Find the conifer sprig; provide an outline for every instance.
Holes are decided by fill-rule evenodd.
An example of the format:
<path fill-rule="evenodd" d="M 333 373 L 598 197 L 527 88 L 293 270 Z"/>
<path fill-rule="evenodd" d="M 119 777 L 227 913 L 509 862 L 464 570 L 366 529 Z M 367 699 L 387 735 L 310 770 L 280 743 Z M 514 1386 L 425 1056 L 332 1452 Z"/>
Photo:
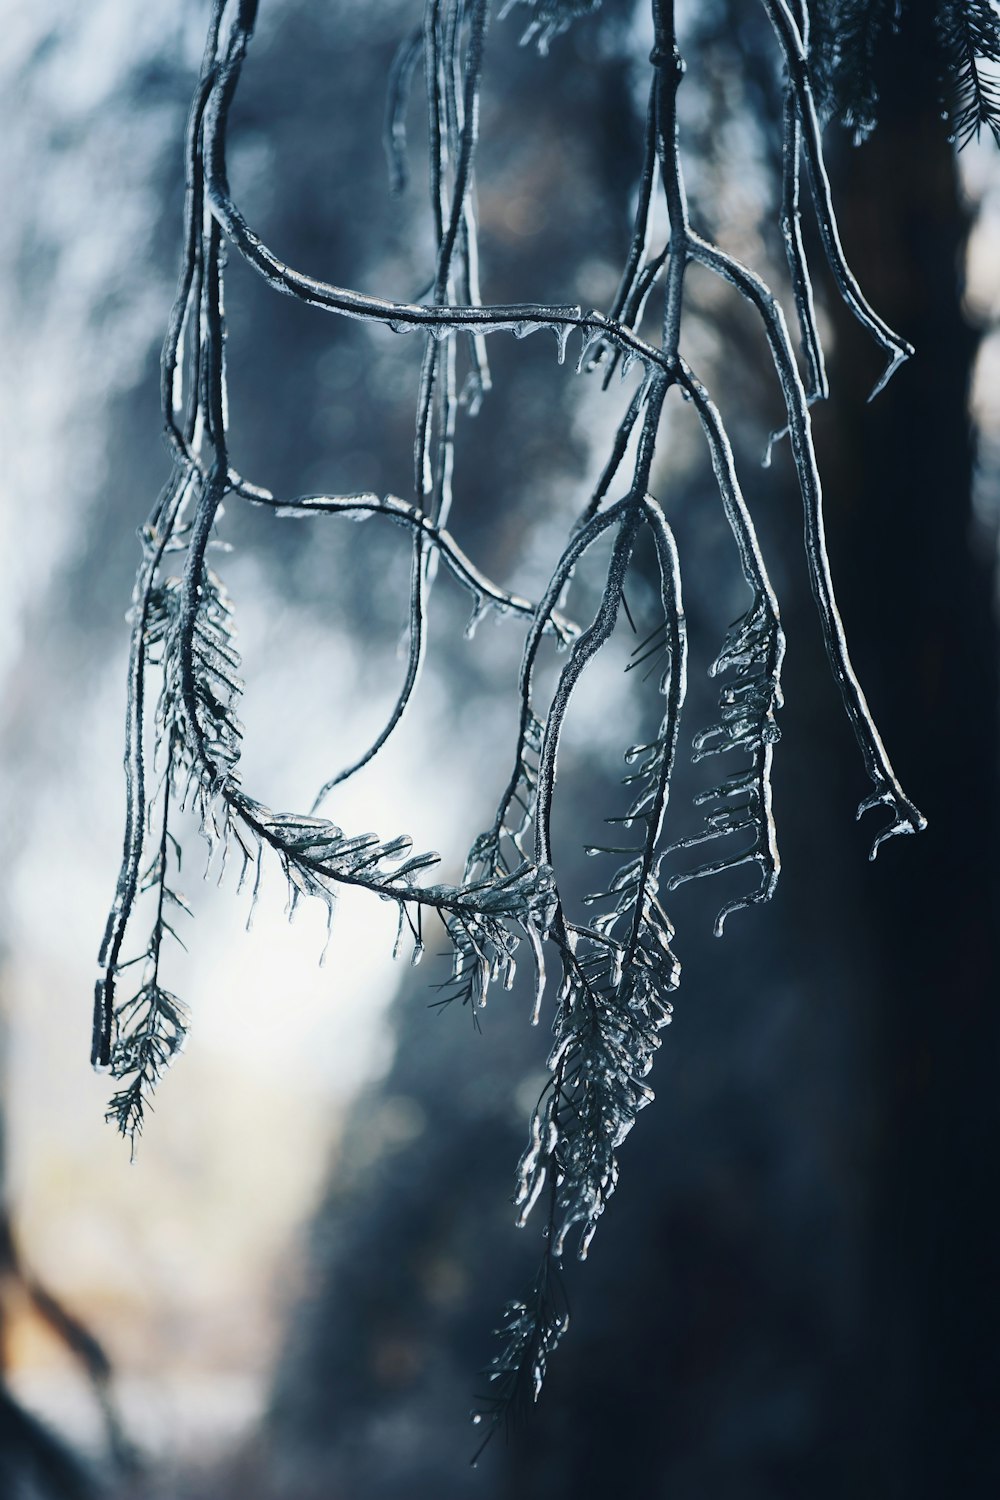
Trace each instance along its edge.
<path fill-rule="evenodd" d="M 945 61 L 945 100 L 954 141 L 961 148 L 987 128 L 1000 145 L 1000 12 L 991 0 L 943 0 L 937 18 L 937 29 Z"/>

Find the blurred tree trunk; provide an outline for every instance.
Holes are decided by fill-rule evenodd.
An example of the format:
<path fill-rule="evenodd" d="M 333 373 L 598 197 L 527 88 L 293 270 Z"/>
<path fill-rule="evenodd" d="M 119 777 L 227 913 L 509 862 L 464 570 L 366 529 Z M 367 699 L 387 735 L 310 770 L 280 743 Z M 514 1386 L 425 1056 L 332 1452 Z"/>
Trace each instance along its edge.
<path fill-rule="evenodd" d="M 866 1309 L 861 1355 L 869 1430 L 877 1435 L 882 1469 L 871 1490 L 886 1496 L 995 1495 L 1000 1489 L 1000 1452 L 996 1424 L 1000 1401 L 1000 1298 L 997 1291 L 1000 1233 L 992 1160 L 1000 1134 L 998 966 L 998 684 L 995 612 L 995 537 L 987 542 L 974 522 L 970 498 L 975 454 L 967 401 L 978 336 L 963 317 L 961 272 L 970 220 L 940 115 L 929 7 L 916 7 L 883 68 L 882 124 L 863 150 L 843 153 L 837 174 L 843 229 L 871 298 L 916 347 L 917 355 L 871 408 L 857 398 L 871 374 L 871 357 L 840 317 L 834 399 L 822 425 L 822 459 L 838 502 L 834 537 L 847 617 L 890 744 L 904 746 L 907 774 L 930 825 L 926 833 L 873 870 L 869 888 L 876 921 L 871 959 L 879 987 L 869 1022 L 873 1076 L 878 1090 L 870 1163 Z"/>

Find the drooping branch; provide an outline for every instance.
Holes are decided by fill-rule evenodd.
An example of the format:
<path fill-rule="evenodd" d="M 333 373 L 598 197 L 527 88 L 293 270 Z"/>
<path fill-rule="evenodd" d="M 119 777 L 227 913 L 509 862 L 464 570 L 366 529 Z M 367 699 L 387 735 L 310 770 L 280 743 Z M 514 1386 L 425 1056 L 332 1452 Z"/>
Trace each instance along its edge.
<path fill-rule="evenodd" d="M 561 966 L 548 1083 L 536 1108 L 516 1190 L 521 1221 L 547 1201 L 546 1248 L 531 1296 L 508 1306 L 480 1417 L 492 1428 L 535 1399 L 568 1319 L 558 1291 L 559 1262 L 573 1231 L 583 1256 L 618 1180 L 618 1151 L 652 1093 L 646 1080 L 680 974 L 662 894 L 691 879 L 752 864 L 758 883 L 718 913 L 718 934 L 730 913 L 770 899 L 780 872 L 771 786 L 784 642 L 778 608 L 718 404 L 685 360 L 686 270 L 693 261 L 732 285 L 754 312 L 769 346 L 802 500 L 807 568 L 831 666 L 873 787 L 859 811 L 884 803 L 891 815 L 872 845 L 925 825 L 897 779 L 850 660 L 831 577 L 809 406 L 828 389 L 801 216 L 801 168 L 806 167 L 819 238 L 842 300 L 889 358 L 879 389 L 911 349 L 868 304 L 843 255 L 814 102 L 807 6 L 800 0 L 762 0 L 785 70 L 780 221 L 806 376 L 803 383 L 779 298 L 756 272 L 697 232 L 688 210 L 677 102 L 684 74 L 673 0 L 651 0 L 654 38 L 635 218 L 615 297 L 608 313 L 565 303 L 491 303 L 482 299 L 475 203 L 476 154 L 489 8 L 487 0 L 428 0 L 393 63 L 384 133 L 394 191 L 406 186 L 406 108 L 422 62 L 429 149 L 433 266 L 424 296 L 406 302 L 323 281 L 285 263 L 247 221 L 230 192 L 226 164 L 227 125 L 256 21 L 256 0 L 216 0 L 187 132 L 184 257 L 162 359 L 163 418 L 175 469 L 149 520 L 134 592 L 126 738 L 126 822 L 121 872 L 101 949 L 92 1058 L 121 1081 L 109 1112 L 134 1139 L 150 1092 L 183 1043 L 188 1015 L 161 975 L 175 912 L 187 909 L 174 882 L 181 854 L 170 824 L 179 808 L 194 808 L 211 849 L 232 850 L 256 900 L 264 859 L 276 862 L 288 885 L 290 910 L 303 895 L 320 900 L 330 917 L 341 888 L 356 886 L 393 903 L 419 958 L 432 913 L 443 923 L 454 957 L 444 999 L 482 1006 L 492 983 L 511 987 L 519 942 L 527 941 L 535 968 L 534 1019 L 541 1013 L 547 941 Z M 407 531 L 411 554 L 405 675 L 384 724 L 365 750 L 325 782 L 308 814 L 274 812 L 241 785 L 240 663 L 231 602 L 208 557 L 230 498 L 291 518 L 377 516 Z M 271 289 L 324 312 L 424 336 L 415 400 L 413 498 L 360 492 L 279 499 L 241 475 L 229 451 L 223 286 L 226 251 L 234 251 Z M 412 852 L 407 836 L 349 835 L 317 809 L 374 757 L 403 720 L 421 679 L 432 594 L 443 572 L 473 599 L 472 621 L 487 609 L 525 624 L 513 765 L 492 823 L 471 846 L 461 884 L 426 883 L 437 854 Z M 576 369 L 643 373 L 538 601 L 499 585 L 456 543 L 452 530 L 455 443 L 491 388 L 484 336 L 502 330 L 519 338 L 552 331 L 561 364 L 573 334 L 580 335 Z M 551 831 L 560 743 L 570 706 L 626 612 L 625 585 L 641 537 L 650 539 L 660 584 L 657 620 L 628 663 L 656 673 L 662 719 L 650 742 L 627 751 L 628 810 L 609 819 L 628 841 L 587 851 L 617 861 L 583 919 L 565 903 Z M 676 540 L 657 492 L 656 452 L 671 391 L 694 403 L 750 600 L 709 669 L 720 685 L 718 718 L 694 737 L 695 761 L 739 753 L 746 762 L 698 795 L 704 829 L 672 841 L 665 823 L 686 690 L 687 650 Z M 543 48 L 599 0 L 522 0 L 533 12 L 526 34 Z M 584 558 L 611 544 L 603 594 L 586 629 L 571 624 L 577 569 Z M 548 703 L 540 703 L 538 660 L 546 637 L 567 650 Z M 122 957 L 142 902 L 152 906 L 151 934 L 132 959 Z M 647 307 L 662 294 L 659 335 L 640 335 Z M 666 204 L 667 240 L 653 243 L 657 192 Z M 709 846 L 696 868 L 672 868 L 679 851 Z"/>
<path fill-rule="evenodd" d="M 697 803 L 707 808 L 705 832 L 673 843 L 672 851 L 728 840 L 733 834 L 751 834 L 748 846 L 671 877 L 667 888 L 673 890 L 686 881 L 752 863 L 757 864 L 761 879 L 756 889 L 727 903 L 716 916 L 715 933 L 721 936 L 728 915 L 771 898 L 781 869 L 772 810 L 771 763 L 779 732 L 774 717 L 782 702 L 780 676 L 785 646 L 776 600 L 737 475 L 729 441 L 720 415 L 707 392 L 686 365 L 682 366 L 681 384 L 694 404 L 701 421 L 726 514 L 738 548 L 743 575 L 752 595 L 750 608 L 731 630 L 710 671 L 715 678 L 735 674 L 735 683 L 727 679 L 721 693 L 719 722 L 694 737 L 695 760 L 724 755 L 734 749 L 750 753 L 751 767 L 698 796 Z"/>
<path fill-rule="evenodd" d="M 927 821 L 905 794 L 892 767 L 850 659 L 844 628 L 836 602 L 826 543 L 821 484 L 812 437 L 808 403 L 795 360 L 781 304 L 759 276 L 716 246 L 692 235 L 692 252 L 699 261 L 731 283 L 759 313 L 786 404 L 790 438 L 803 507 L 806 552 L 810 582 L 820 618 L 828 659 L 875 790 L 861 802 L 857 816 L 881 804 L 889 807 L 893 818 L 876 836 L 870 854 L 874 858 L 880 845 L 893 835 L 921 831 Z"/>

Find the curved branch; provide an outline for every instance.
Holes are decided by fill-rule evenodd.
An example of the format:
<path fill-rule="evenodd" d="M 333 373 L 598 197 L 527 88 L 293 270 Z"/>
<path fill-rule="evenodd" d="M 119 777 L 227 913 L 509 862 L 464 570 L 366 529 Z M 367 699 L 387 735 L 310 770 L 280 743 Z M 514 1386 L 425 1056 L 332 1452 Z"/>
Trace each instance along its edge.
<path fill-rule="evenodd" d="M 232 491 L 252 503 L 267 507 L 280 517 L 300 518 L 315 514 L 331 514 L 351 517 L 382 516 L 407 529 L 419 533 L 436 551 L 455 579 L 480 604 L 484 602 L 502 614 L 506 613 L 534 617 L 541 606 L 496 584 L 477 568 L 448 531 L 436 524 L 414 506 L 393 495 L 378 496 L 372 493 L 343 496 L 311 495 L 284 500 L 231 474 Z M 547 614 L 545 628 L 564 641 L 579 633 L 578 627 L 561 612 L 554 609 Z"/>
<path fill-rule="evenodd" d="M 416 689 L 425 656 L 426 642 L 425 620 L 427 580 L 425 565 L 425 552 L 420 540 L 421 532 L 417 529 L 411 565 L 410 600 L 408 631 L 407 666 L 404 679 L 389 716 L 379 733 L 363 752 L 345 767 L 326 780 L 317 793 L 310 808 L 311 815 L 315 813 L 333 789 L 349 779 L 374 759 L 400 723 Z"/>
<path fill-rule="evenodd" d="M 781 46 L 802 130 L 802 141 L 808 166 L 817 224 L 826 256 L 843 301 L 857 320 L 889 355 L 887 366 L 870 394 L 870 401 L 883 389 L 896 370 L 914 351 L 912 346 L 892 329 L 870 306 L 847 262 L 841 241 L 822 148 L 820 128 L 813 99 L 803 38 L 785 0 L 761 0 Z"/>
<path fill-rule="evenodd" d="M 858 816 L 883 802 L 893 811 L 892 822 L 878 833 L 869 855 L 874 858 L 881 843 L 895 834 L 922 831 L 927 821 L 906 795 L 895 774 L 851 662 L 843 626 L 835 598 L 825 537 L 822 490 L 814 449 L 809 411 L 781 305 L 760 277 L 731 256 L 692 233 L 691 244 L 693 257 L 732 284 L 759 313 L 785 400 L 796 472 L 802 496 L 806 551 L 810 581 L 822 627 L 828 659 L 875 791 L 860 804 Z"/>
<path fill-rule="evenodd" d="M 486 333 L 505 330 L 520 337 L 547 328 L 558 334 L 561 348 L 570 332 L 581 331 L 590 343 L 605 338 L 648 369 L 669 372 L 669 364 L 662 352 L 596 310 L 584 313 L 579 305 L 541 304 L 456 305 L 434 306 L 376 297 L 314 278 L 287 266 L 253 231 L 231 198 L 226 174 L 224 140 L 226 118 L 238 80 L 249 32 L 235 27 L 229 54 L 217 71 L 205 113 L 203 131 L 207 197 L 213 214 L 238 251 L 274 290 L 311 305 L 352 318 L 380 323 L 398 333 L 423 328 L 442 339 L 455 330 Z"/>

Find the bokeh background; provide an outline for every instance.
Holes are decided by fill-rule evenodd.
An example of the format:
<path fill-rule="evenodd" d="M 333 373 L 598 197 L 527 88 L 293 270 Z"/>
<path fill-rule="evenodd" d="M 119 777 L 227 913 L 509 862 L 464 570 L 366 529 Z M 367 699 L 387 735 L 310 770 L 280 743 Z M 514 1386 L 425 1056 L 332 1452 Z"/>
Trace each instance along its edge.
<path fill-rule="evenodd" d="M 439 969 L 392 964 L 393 914 L 345 894 L 323 968 L 323 916 L 304 908 L 289 927 L 278 879 L 266 884 L 251 927 L 232 882 L 202 885 L 198 834 L 190 829 L 185 891 L 197 910 L 171 974 L 195 1012 L 191 1044 L 163 1086 L 135 1163 L 102 1118 L 108 1082 L 86 1066 L 96 952 L 118 865 L 128 604 L 141 524 L 169 467 L 159 436 L 157 361 L 180 250 L 183 126 L 208 20 L 206 0 L 7 0 L 0 49 L 4 140 L 0 234 L 0 683 L 0 952 L 4 1496 L 71 1496 L 84 1480 L 108 1496 L 402 1500 L 628 1494 L 704 1500 L 998 1494 L 998 1059 L 996 522 L 1000 491 L 1000 166 L 992 144 L 971 145 L 957 162 L 941 119 L 933 51 L 921 18 L 904 28 L 882 70 L 882 124 L 865 146 L 828 142 L 845 246 L 869 297 L 918 352 L 870 407 L 879 358 L 818 277 L 833 396 L 816 418 L 835 574 L 857 668 L 902 779 L 931 822 L 921 839 L 893 842 L 873 867 L 853 813 L 866 781 L 827 669 L 806 583 L 791 461 L 759 462 L 780 406 L 761 335 L 738 303 L 692 273 L 687 347 L 722 405 L 780 598 L 789 644 L 774 793 L 785 870 L 774 903 L 710 935 L 723 890 L 685 886 L 670 905 L 686 976 L 651 1079 L 658 1095 L 622 1151 L 622 1182 L 586 1265 L 568 1274 L 574 1322 L 530 1426 L 489 1446 L 475 1470 L 469 1413 L 503 1302 L 527 1288 L 538 1244 L 512 1224 L 513 1172 L 544 1071 L 549 1013 L 533 1031 L 526 988 L 490 1001 L 480 1035 L 462 1010 L 430 1010 Z M 412 186 L 390 199 L 381 141 L 385 80 L 398 41 L 420 17 L 418 0 L 265 0 L 232 124 L 232 185 L 250 220 L 290 263 L 349 285 L 409 298 L 427 282 L 432 253 L 419 89 L 411 113 Z M 623 260 L 641 143 L 646 7 L 609 0 L 540 56 L 518 46 L 524 11 L 492 25 L 478 179 L 485 300 L 610 302 Z M 373 734 L 394 697 L 409 566 L 404 533 L 249 512 L 229 516 L 223 572 L 236 604 L 247 683 L 245 785 L 272 805 L 298 807 Z M 228 281 L 233 461 L 276 493 L 370 489 L 408 496 L 419 341 L 331 319 L 273 296 L 234 259 Z M 558 367 L 551 338 L 490 340 L 495 391 L 459 435 L 454 532 L 494 577 L 537 594 L 632 390 Z M 471 836 L 488 821 L 513 748 L 519 632 L 509 621 L 464 638 L 464 601 L 441 579 L 422 694 L 400 735 L 330 810 L 344 826 L 410 833 L 457 873 Z M 680 98 L 695 219 L 784 287 L 776 207 L 780 92 L 764 16 L 742 0 L 681 7 L 688 73 Z M 712 713 L 705 669 L 744 601 L 725 524 L 690 415 L 675 403 L 654 478 L 679 538 L 693 645 L 690 733 Z M 619 661 L 595 669 L 560 763 L 559 857 L 573 885 L 595 816 L 620 810 L 621 755 L 641 714 Z M 693 828 L 694 773 L 679 774 L 677 830 Z"/>

